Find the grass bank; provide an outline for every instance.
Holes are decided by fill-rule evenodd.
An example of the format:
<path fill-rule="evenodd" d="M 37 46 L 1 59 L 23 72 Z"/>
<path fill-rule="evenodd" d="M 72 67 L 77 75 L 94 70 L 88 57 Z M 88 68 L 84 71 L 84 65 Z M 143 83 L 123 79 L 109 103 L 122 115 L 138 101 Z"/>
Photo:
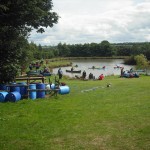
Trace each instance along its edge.
<path fill-rule="evenodd" d="M 71 80 L 64 78 L 61 82 L 66 82 L 70 88 L 70 94 L 66 95 L 59 95 L 56 97 L 34 100 L 23 100 L 16 103 L 0 103 L 0 122 L 1 126 L 0 131 L 0 149 L 5 150 L 26 150 L 30 149 L 35 150 L 39 149 L 42 150 L 112 150 L 148 150 L 150 146 L 150 93 L 149 91 L 150 87 L 150 76 L 142 76 L 139 78 L 128 79 L 124 78 L 119 78 L 116 76 L 105 77 L 104 81 L 91 81 Z M 111 87 L 106 87 L 107 83 L 111 83 Z"/>
<path fill-rule="evenodd" d="M 112 56 L 110 57 L 61 57 L 49 59 L 49 60 L 53 62 L 53 61 L 57 61 L 68 60 L 72 60 L 85 59 L 124 59 L 129 57 L 127 56 Z"/>
<path fill-rule="evenodd" d="M 46 66 L 51 70 L 53 68 L 64 67 L 73 65 L 72 64 L 72 60 L 76 60 L 87 59 L 124 59 L 128 57 L 124 56 L 117 56 L 113 57 L 114 56 L 110 57 L 61 57 L 49 59 L 44 60 L 43 68 L 45 66 Z M 46 61 L 48 62 L 46 65 Z"/>

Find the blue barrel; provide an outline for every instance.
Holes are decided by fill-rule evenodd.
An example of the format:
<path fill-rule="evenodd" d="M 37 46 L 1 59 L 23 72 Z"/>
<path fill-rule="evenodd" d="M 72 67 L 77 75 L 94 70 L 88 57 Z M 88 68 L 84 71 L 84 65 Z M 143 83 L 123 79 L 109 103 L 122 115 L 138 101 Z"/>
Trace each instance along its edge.
<path fill-rule="evenodd" d="M 10 92 L 15 92 L 16 91 L 20 93 L 20 89 L 19 85 L 15 83 L 11 83 L 10 90 Z"/>
<path fill-rule="evenodd" d="M 21 98 L 21 94 L 19 92 L 15 91 L 13 92 L 11 92 L 6 95 L 5 100 L 6 101 L 15 102 L 20 100 Z"/>
<path fill-rule="evenodd" d="M 37 91 L 37 98 L 45 98 L 45 91 Z M 40 83 L 36 84 L 36 89 L 45 89 L 45 84 L 43 83 Z"/>
<path fill-rule="evenodd" d="M 4 102 L 5 100 L 5 98 L 8 93 L 8 92 L 3 91 L 1 92 L 0 93 L 0 102 Z"/>
<path fill-rule="evenodd" d="M 36 100 L 36 91 L 29 91 L 29 98 L 34 100 L 35 98 Z M 29 84 L 29 89 L 36 89 L 36 84 Z"/>
<path fill-rule="evenodd" d="M 53 89 L 55 89 L 55 84 L 51 84 L 50 88 Z"/>
<path fill-rule="evenodd" d="M 45 88 L 46 90 L 50 90 L 50 84 L 45 84 Z M 50 93 L 50 91 L 45 91 L 45 93 L 46 95 Z"/>
<path fill-rule="evenodd" d="M 7 88 L 5 84 L 0 84 L 0 90 L 7 90 Z"/>
<path fill-rule="evenodd" d="M 60 86 L 59 94 L 63 94 L 61 95 L 65 94 L 68 94 L 70 92 L 70 88 L 67 86 Z"/>
<path fill-rule="evenodd" d="M 26 96 L 27 94 L 27 88 L 26 84 L 27 86 L 26 82 L 19 82 L 21 83 L 16 83 L 19 85 L 20 89 L 20 93 L 22 97 L 22 98 Z"/>

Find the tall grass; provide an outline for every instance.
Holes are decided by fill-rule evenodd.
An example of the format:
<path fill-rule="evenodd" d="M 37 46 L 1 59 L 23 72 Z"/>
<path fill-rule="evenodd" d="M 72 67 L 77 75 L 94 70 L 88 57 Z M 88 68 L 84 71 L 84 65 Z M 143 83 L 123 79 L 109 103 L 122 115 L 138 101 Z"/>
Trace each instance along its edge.
<path fill-rule="evenodd" d="M 148 150 L 150 146 L 150 120 L 149 122 L 150 114 L 150 77 L 146 76 L 142 76 L 139 78 L 126 79 L 128 78 L 118 78 L 116 75 L 111 77 L 107 77 L 102 81 L 92 81 L 70 80 L 65 78 L 61 81 L 67 83 L 70 88 L 70 94 L 66 95 L 59 95 L 56 97 L 48 97 L 44 99 L 30 100 L 22 100 L 16 103 L 0 103 L 0 146 L 1 150 L 26 150 L 30 149 L 37 150 L 86 150 L 144 150 Z M 107 83 L 111 83 L 111 87 L 107 87 Z"/>

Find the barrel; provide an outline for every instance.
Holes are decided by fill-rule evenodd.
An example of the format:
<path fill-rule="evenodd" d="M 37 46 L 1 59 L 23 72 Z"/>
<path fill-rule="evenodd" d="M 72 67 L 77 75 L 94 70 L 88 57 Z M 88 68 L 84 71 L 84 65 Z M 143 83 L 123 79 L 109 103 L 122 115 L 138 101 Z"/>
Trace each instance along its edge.
<path fill-rule="evenodd" d="M 20 83 L 16 83 L 19 85 L 20 89 L 20 93 L 22 98 L 24 98 L 27 94 L 27 88 L 26 84 L 27 86 L 26 82 L 18 82 Z"/>
<path fill-rule="evenodd" d="M 0 84 L 0 90 L 7 90 L 7 88 L 5 84 Z"/>
<path fill-rule="evenodd" d="M 20 100 L 21 98 L 21 94 L 19 92 L 15 91 L 13 92 L 11 92 L 6 95 L 5 100 L 5 101 L 16 102 Z"/>
<path fill-rule="evenodd" d="M 70 92 L 70 88 L 67 86 L 60 86 L 59 89 L 60 87 L 59 94 L 63 95 L 64 94 L 68 94 Z"/>
<path fill-rule="evenodd" d="M 16 91 L 20 93 L 20 89 L 19 85 L 15 83 L 11 83 L 10 90 L 10 92 L 15 92 Z"/>
<path fill-rule="evenodd" d="M 37 98 L 45 98 L 45 91 L 41 91 L 37 91 Z M 45 84 L 43 83 L 39 83 L 37 84 L 36 85 L 36 89 L 42 89 L 40 90 L 44 89 L 45 90 Z"/>
<path fill-rule="evenodd" d="M 45 86 L 46 90 L 50 90 L 50 84 L 45 84 Z M 46 95 L 50 93 L 50 91 L 45 91 L 45 93 Z"/>
<path fill-rule="evenodd" d="M 51 89 L 55 89 L 55 84 L 52 83 L 50 86 Z"/>
<path fill-rule="evenodd" d="M 3 91 L 1 92 L 0 93 L 0 102 L 4 102 L 5 100 L 5 98 L 8 93 L 8 92 Z"/>
<path fill-rule="evenodd" d="M 34 100 L 35 98 L 36 100 L 36 91 L 29 91 L 29 98 Z M 29 89 L 36 89 L 36 84 L 29 84 Z"/>

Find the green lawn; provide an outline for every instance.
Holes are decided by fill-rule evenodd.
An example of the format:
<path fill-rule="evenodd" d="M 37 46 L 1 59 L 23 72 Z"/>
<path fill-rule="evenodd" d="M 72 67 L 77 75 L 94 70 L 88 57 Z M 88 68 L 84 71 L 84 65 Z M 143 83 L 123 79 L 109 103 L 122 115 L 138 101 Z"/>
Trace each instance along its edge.
<path fill-rule="evenodd" d="M 56 97 L 34 100 L 22 100 L 16 103 L 0 103 L 0 149 L 3 150 L 66 150 L 146 150 L 150 149 L 150 76 L 142 76 L 139 78 L 126 79 L 128 78 L 120 78 L 116 76 L 110 76 L 112 77 L 107 77 L 102 81 L 86 81 L 63 79 L 62 81 L 67 83 L 70 88 L 70 94 L 64 95 L 59 95 Z M 107 83 L 111 83 L 111 87 L 106 87 Z"/>

